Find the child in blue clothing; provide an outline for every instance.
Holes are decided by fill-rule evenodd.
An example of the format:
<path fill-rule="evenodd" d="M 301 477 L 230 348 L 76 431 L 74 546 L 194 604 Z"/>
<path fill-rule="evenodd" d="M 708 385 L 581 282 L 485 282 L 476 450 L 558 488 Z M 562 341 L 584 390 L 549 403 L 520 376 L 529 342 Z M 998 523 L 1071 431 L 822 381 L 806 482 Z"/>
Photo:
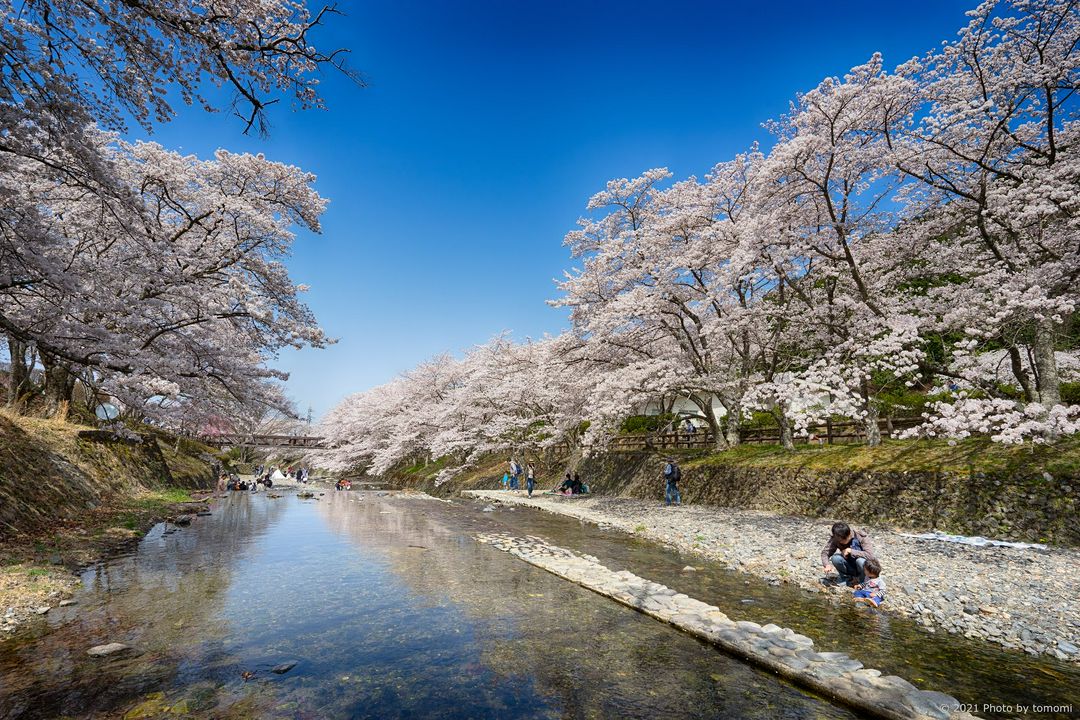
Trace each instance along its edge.
<path fill-rule="evenodd" d="M 508 473 L 504 473 L 502 480 L 502 488 L 504 491 L 508 489 L 509 477 Z"/>
<path fill-rule="evenodd" d="M 869 558 L 864 565 L 865 578 L 864 582 L 855 586 L 854 598 L 856 602 L 868 604 L 876 608 L 885 600 L 885 580 L 880 578 L 881 567 L 879 561 L 874 558 Z"/>

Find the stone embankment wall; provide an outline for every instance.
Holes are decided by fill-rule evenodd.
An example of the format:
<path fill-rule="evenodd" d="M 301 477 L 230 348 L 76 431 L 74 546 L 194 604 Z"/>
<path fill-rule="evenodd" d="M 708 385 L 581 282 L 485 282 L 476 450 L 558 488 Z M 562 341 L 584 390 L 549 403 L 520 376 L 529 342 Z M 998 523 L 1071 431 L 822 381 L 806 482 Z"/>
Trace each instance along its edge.
<path fill-rule="evenodd" d="M 684 502 L 798 515 L 923 530 L 933 529 L 960 534 L 1080 546 L 1080 478 L 1057 477 L 1041 474 L 1015 476 L 980 473 L 912 471 L 825 471 L 794 467 L 763 467 L 717 464 L 707 459 L 683 461 L 683 479 L 679 486 Z M 584 460 L 579 472 L 599 493 L 646 499 L 663 497 L 663 482 L 660 477 L 664 457 L 645 453 L 613 453 Z"/>
<path fill-rule="evenodd" d="M 683 457 L 680 488 L 684 502 L 840 520 L 861 524 L 892 525 L 902 529 L 923 530 L 935 529 L 952 533 L 1080 547 L 1080 477 L 1052 476 L 1042 472 L 1014 474 L 973 473 L 948 471 L 844 470 L 822 470 L 803 467 L 768 467 L 724 462 L 715 457 Z M 576 466 L 582 478 L 598 495 L 663 500 L 663 482 L 660 476 L 664 455 L 645 452 L 613 452 L 585 458 Z M 430 477 L 402 474 L 388 480 L 441 496 L 458 495 L 462 490 L 497 489 L 506 464 L 494 461 L 489 468 L 467 473 L 436 488 Z M 539 476 L 536 490 L 546 490 L 558 484 L 563 468 L 559 467 Z"/>

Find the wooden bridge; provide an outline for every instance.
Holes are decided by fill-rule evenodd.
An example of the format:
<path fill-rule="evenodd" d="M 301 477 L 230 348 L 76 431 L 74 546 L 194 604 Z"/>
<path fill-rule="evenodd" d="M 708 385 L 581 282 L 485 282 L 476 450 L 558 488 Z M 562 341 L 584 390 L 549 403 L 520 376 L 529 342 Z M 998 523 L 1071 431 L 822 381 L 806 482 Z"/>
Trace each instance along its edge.
<path fill-rule="evenodd" d="M 315 436 L 271 435 L 216 434 L 211 436 L 203 436 L 198 439 L 209 445 L 221 448 L 240 447 L 248 447 L 262 449 L 323 449 L 327 447 L 324 443 L 324 438 Z"/>

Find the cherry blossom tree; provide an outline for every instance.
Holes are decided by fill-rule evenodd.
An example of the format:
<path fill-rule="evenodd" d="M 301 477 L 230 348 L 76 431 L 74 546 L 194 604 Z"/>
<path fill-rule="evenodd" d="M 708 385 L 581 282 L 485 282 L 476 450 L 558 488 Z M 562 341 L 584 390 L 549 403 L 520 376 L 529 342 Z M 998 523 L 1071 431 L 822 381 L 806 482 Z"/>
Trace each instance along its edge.
<path fill-rule="evenodd" d="M 5 20 L 0 25 L 0 115 L 3 119 L 0 149 L 0 328 L 6 333 L 13 372 L 8 399 L 14 402 L 28 394 L 34 364 L 43 366 L 45 392 L 54 406 L 70 395 L 76 379 L 97 383 L 101 372 L 124 374 L 123 390 L 131 391 L 134 377 L 146 379 L 143 397 L 156 397 L 182 383 L 216 376 L 233 393 L 239 390 L 237 375 L 225 382 L 223 352 L 209 353 L 216 335 L 206 325 L 239 317 L 236 332 L 219 334 L 244 360 L 244 375 L 255 378 L 250 362 L 267 360 L 278 346 L 324 343 L 278 259 L 287 241 L 279 228 L 296 222 L 313 229 L 322 205 L 301 198 L 300 186 L 311 182 L 300 172 L 247 156 L 220 154 L 215 160 L 224 191 L 212 199 L 210 170 L 153 145 L 127 146 L 106 133 L 124 131 L 131 120 L 146 130 L 175 116 L 172 99 L 214 110 L 219 96 L 241 118 L 244 130 L 266 131 L 266 109 L 287 93 L 298 107 L 321 107 L 317 71 L 329 65 L 360 81 L 344 64 L 345 50 L 326 52 L 312 44 L 312 32 L 337 9 L 327 6 L 312 14 L 301 1 L 281 0 L 259 3 L 70 2 L 63 0 L 0 1 Z M 238 233 L 259 250 L 209 261 L 212 251 L 225 251 L 228 220 L 247 223 Z M 192 197 L 185 183 L 200 171 L 205 176 L 193 186 L 203 197 Z M 247 193 L 233 193 L 235 181 L 252 183 Z M 250 293 L 260 283 L 266 283 L 261 298 Z M 257 195 L 271 187 L 275 192 L 261 201 Z M 157 174 L 145 170 L 161 161 Z M 219 201 L 217 210 L 200 204 Z"/>
<path fill-rule="evenodd" d="M 910 224 L 911 233 L 923 233 L 924 260 L 937 281 L 927 292 L 922 312 L 942 334 L 952 333 L 961 355 L 1004 348 L 1025 404 L 1038 404 L 1043 414 L 1061 403 L 1060 374 L 1055 349 L 1076 306 L 1080 275 L 1080 250 L 1076 243 L 1080 165 L 1077 153 L 1077 110 L 1074 95 L 1080 75 L 1080 19 L 1074 2 L 1051 0 L 1015 0 L 1011 2 L 984 2 L 969 14 L 970 20 L 954 42 L 900 67 L 891 79 L 892 110 L 878 121 L 895 167 L 919 185 L 909 198 L 910 213 L 922 221 Z"/>
<path fill-rule="evenodd" d="M 44 366 L 46 393 L 54 405 L 69 398 L 75 378 L 110 393 L 134 407 L 150 402 L 156 411 L 171 405 L 160 401 L 210 399 L 209 382 L 241 402 L 263 394 L 264 381 L 283 376 L 263 366 L 283 347 L 324 346 L 328 340 L 298 296 L 304 288 L 291 281 L 282 261 L 288 253 L 295 225 L 316 231 L 325 202 L 311 187 L 314 178 L 298 169 L 253 156 L 218 151 L 213 161 L 181 156 L 152 143 L 129 144 L 99 132 L 99 151 L 123 178 L 131 196 L 121 212 L 110 212 L 98 195 L 67 185 L 27 178 L 26 187 L 34 191 L 34 203 L 48 220 L 48 244 L 19 243 L 24 227 L 15 223 L 0 229 L 8 241 L 10 267 L 41 270 L 30 282 L 12 283 L 0 296 L 0 326 L 13 338 L 38 350 Z"/>

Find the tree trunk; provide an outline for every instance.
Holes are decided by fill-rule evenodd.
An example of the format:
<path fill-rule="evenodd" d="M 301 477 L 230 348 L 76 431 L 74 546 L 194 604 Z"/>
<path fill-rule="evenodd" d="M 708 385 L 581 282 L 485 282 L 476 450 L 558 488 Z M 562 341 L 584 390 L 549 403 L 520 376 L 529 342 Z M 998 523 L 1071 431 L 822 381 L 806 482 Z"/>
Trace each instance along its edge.
<path fill-rule="evenodd" d="M 70 371 L 69 366 L 60 361 L 54 360 L 43 355 L 42 362 L 45 369 L 45 380 L 44 391 L 47 412 L 53 415 L 61 414 L 65 415 L 72 398 L 75 382 L 75 377 Z"/>
<path fill-rule="evenodd" d="M 725 425 L 726 427 L 726 438 L 728 446 L 735 447 L 739 445 L 741 441 L 740 433 L 741 431 L 741 410 L 738 406 L 730 407 L 725 406 L 727 413 Z"/>
<path fill-rule="evenodd" d="M 791 424 L 786 417 L 782 410 L 777 409 L 772 412 L 773 417 L 777 423 L 780 431 L 780 439 L 783 449 L 793 451 L 794 449 L 793 429 Z"/>
<path fill-rule="evenodd" d="M 866 406 L 867 412 L 865 420 L 865 430 L 867 438 L 867 445 L 873 447 L 879 446 L 881 442 L 880 428 L 878 423 L 879 419 L 878 407 L 873 403 L 868 401 Z"/>
<path fill-rule="evenodd" d="M 1034 362 L 1036 368 L 1038 397 L 1039 402 L 1048 410 L 1053 406 L 1061 403 L 1060 386 L 1060 378 L 1054 350 L 1055 340 L 1055 325 L 1050 319 L 1045 319 L 1038 322 L 1035 329 Z"/>
<path fill-rule="evenodd" d="M 702 410 L 712 434 L 714 451 L 720 451 L 728 449 L 728 444 L 722 431 L 722 428 L 713 409 L 711 399 L 706 403 L 696 402 Z"/>
<path fill-rule="evenodd" d="M 17 409 L 21 406 L 22 402 L 32 389 L 28 356 L 29 347 L 24 343 L 8 335 L 9 352 L 11 365 L 7 397 L 7 405 Z"/>
<path fill-rule="evenodd" d="M 1019 383 L 1023 392 L 1025 402 L 1034 402 L 1036 399 L 1034 391 L 1031 384 L 1031 379 L 1030 375 L 1024 366 L 1020 351 L 1017 346 L 1013 345 L 1008 348 L 1008 352 L 1010 360 L 1011 371 Z"/>

